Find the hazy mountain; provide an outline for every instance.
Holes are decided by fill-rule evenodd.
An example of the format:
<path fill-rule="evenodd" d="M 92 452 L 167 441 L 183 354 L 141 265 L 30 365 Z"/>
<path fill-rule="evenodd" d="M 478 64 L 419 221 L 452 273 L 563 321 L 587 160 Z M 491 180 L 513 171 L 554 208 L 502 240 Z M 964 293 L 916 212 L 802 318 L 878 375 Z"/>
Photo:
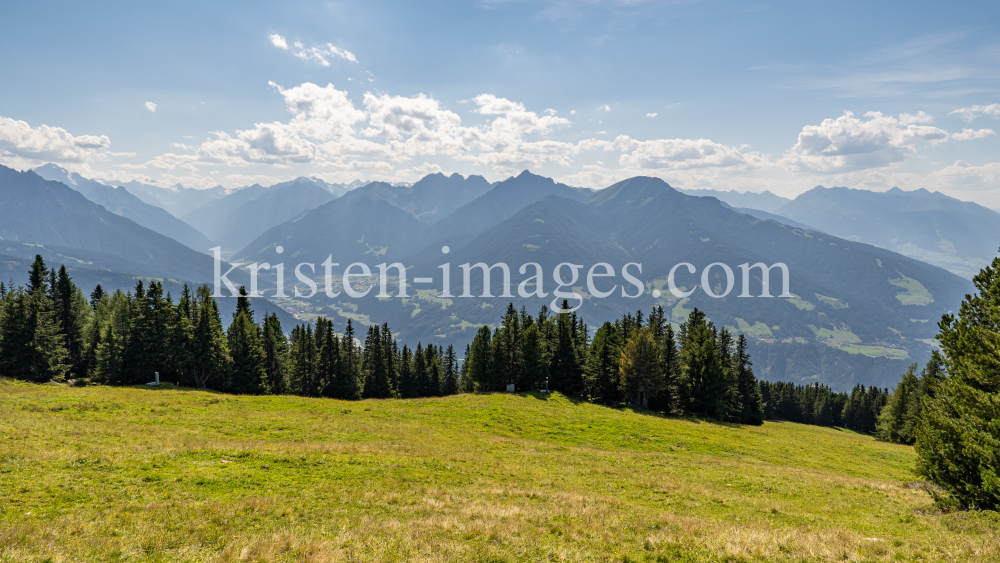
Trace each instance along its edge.
<path fill-rule="evenodd" d="M 551 179 L 533 174 L 526 170 L 520 174 L 496 184 L 487 192 L 459 208 L 433 225 L 426 235 L 428 240 L 433 242 L 436 247 L 445 244 L 455 247 L 462 244 L 511 216 L 524 207 L 551 195 L 579 201 L 593 194 L 592 190 L 567 186 Z"/>
<path fill-rule="evenodd" d="M 227 196 L 227 190 L 221 185 L 206 189 L 187 188 L 179 184 L 169 188 L 140 183 L 134 180 L 127 183 L 112 181 L 105 181 L 106 184 L 123 187 L 133 194 L 147 203 L 161 207 L 165 209 L 175 216 L 180 217 L 213 200 Z"/>
<path fill-rule="evenodd" d="M 20 172 L 0 165 L 0 241 L 30 243 L 99 253 L 130 261 L 174 279 L 186 279 L 200 282 L 213 280 L 213 258 L 113 213 L 60 182 L 48 181 L 31 171 Z"/>
<path fill-rule="evenodd" d="M 746 214 L 761 220 L 772 220 L 790 226 L 806 230 L 823 232 L 813 227 L 776 214 L 756 209 L 732 207 L 724 203 L 723 205 L 740 213 Z"/>
<path fill-rule="evenodd" d="M 294 180 L 266 187 L 256 184 L 238 189 L 224 197 L 211 201 L 183 216 L 189 222 L 197 227 L 216 243 L 221 243 L 229 251 L 240 249 L 269 228 L 296 217 L 306 211 L 348 193 L 348 188 L 341 184 L 329 184 L 318 178 L 299 177 Z"/>
<path fill-rule="evenodd" d="M 389 190 L 386 184 L 380 184 L 378 194 L 394 205 L 408 211 L 424 223 L 433 224 L 450 214 L 460 207 L 476 199 L 491 189 L 490 183 L 481 176 L 473 175 L 466 178 L 458 174 L 447 175 L 437 173 L 426 176 L 412 185 L 399 183 L 393 184 Z"/>
<path fill-rule="evenodd" d="M 53 164 L 48 164 L 34 169 L 35 173 L 47 180 L 60 182 L 81 193 L 89 200 L 103 206 L 109 211 L 130 219 L 140 225 L 184 244 L 190 248 L 206 253 L 212 245 L 207 237 L 188 224 L 172 215 L 163 208 L 146 203 L 122 187 L 115 188 L 83 177 L 77 173 L 71 173 L 64 169 Z"/>
<path fill-rule="evenodd" d="M 281 224 L 269 230 L 235 254 L 234 261 L 253 261 L 274 263 L 282 259 L 287 262 L 312 262 L 318 265 L 333 254 L 335 262 L 341 256 L 363 259 L 371 263 L 406 259 L 406 254 L 422 242 L 427 226 L 407 211 L 393 205 L 384 199 L 385 192 L 396 189 L 386 183 L 374 182 L 351 192 L 350 197 L 338 198 L 305 213 L 295 219 Z M 287 252 L 280 257 L 274 252 L 277 245 L 283 246 Z"/>
<path fill-rule="evenodd" d="M 259 197 L 267 190 L 259 184 L 253 184 L 239 189 L 221 198 L 212 200 L 182 216 L 185 221 L 197 228 L 212 240 L 217 241 L 229 232 L 228 218 L 232 216 L 236 209 L 243 204 Z"/>
<path fill-rule="evenodd" d="M 996 256 L 1000 245 L 1000 214 L 974 203 L 961 201 L 942 194 L 921 189 L 908 192 L 895 188 L 883 193 L 841 187 L 826 188 L 819 186 L 801 195 L 775 213 L 846 239 L 870 243 L 941 267 L 969 279 Z"/>
<path fill-rule="evenodd" d="M 229 230 L 218 240 L 225 249 L 232 251 L 239 250 L 269 229 L 279 224 L 297 217 L 309 210 L 320 206 L 336 198 L 335 194 L 306 179 L 300 179 L 272 187 L 256 198 L 242 203 L 228 215 L 219 218 L 221 230 Z"/>
<path fill-rule="evenodd" d="M 735 208 L 744 208 L 764 211 L 772 213 L 792 200 L 778 196 L 769 191 L 757 193 L 753 192 L 738 192 L 734 190 L 727 191 L 704 189 L 693 190 L 677 189 L 679 192 L 694 196 L 704 197 L 708 196 L 716 198 Z"/>

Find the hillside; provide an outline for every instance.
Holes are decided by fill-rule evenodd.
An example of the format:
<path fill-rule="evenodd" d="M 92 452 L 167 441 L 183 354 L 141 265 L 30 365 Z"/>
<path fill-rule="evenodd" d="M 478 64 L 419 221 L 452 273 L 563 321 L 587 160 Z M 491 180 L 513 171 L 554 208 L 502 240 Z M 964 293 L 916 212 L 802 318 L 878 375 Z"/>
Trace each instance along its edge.
<path fill-rule="evenodd" d="M 159 206 L 148 204 L 124 188 L 109 186 L 97 181 L 85 178 L 80 175 L 51 164 L 33 169 L 36 174 L 47 180 L 60 182 L 81 193 L 89 200 L 105 207 L 108 211 L 127 218 L 144 227 L 181 243 L 199 252 L 208 253 L 213 244 L 205 235 Z"/>
<path fill-rule="evenodd" d="M 939 193 L 923 189 L 907 192 L 894 188 L 884 193 L 839 187 L 829 188 L 818 186 L 773 212 L 845 239 L 873 244 L 946 269 L 969 279 L 990 262 L 1000 248 L 1000 213 L 971 202 L 964 202 Z"/>
<path fill-rule="evenodd" d="M 731 209 L 714 198 L 687 196 L 658 179 L 639 177 L 596 192 L 584 203 L 552 195 L 525 207 L 481 233 L 454 244 L 446 256 L 431 235 L 436 224 L 422 238 L 427 246 L 415 256 L 410 271 L 410 298 L 378 300 L 373 292 L 363 299 L 313 297 L 312 304 L 326 314 L 336 314 L 339 326 L 349 318 L 362 322 L 388 322 L 398 336 L 408 341 L 468 343 L 482 324 L 496 324 L 508 300 L 534 314 L 543 304 L 551 306 L 554 267 L 563 262 L 585 265 L 573 289 L 585 298 L 579 313 L 593 329 L 627 311 L 662 306 L 673 323 L 680 324 L 694 307 L 702 308 L 717 325 L 745 333 L 754 339 L 755 362 L 760 376 L 768 380 L 821 381 L 843 391 L 858 383 L 892 386 L 910 362 L 927 360 L 940 316 L 956 307 L 972 284 L 947 271 L 880 248 L 757 218 Z M 440 263 L 452 263 L 452 295 L 461 294 L 461 263 L 504 262 L 510 266 L 513 298 L 440 297 Z M 790 272 L 791 299 L 742 298 L 742 277 L 738 264 L 786 262 Z M 683 261 L 695 264 L 699 270 L 694 276 L 681 269 L 676 276 L 680 290 L 700 285 L 700 270 L 710 263 L 723 262 L 734 270 L 734 289 L 723 298 L 714 299 L 701 290 L 680 300 L 669 292 L 666 281 L 670 268 Z M 586 285 L 586 269 L 597 262 L 609 262 L 617 272 L 628 262 L 642 263 L 643 294 L 627 298 L 619 295 L 624 279 L 620 274 L 604 286 L 617 290 L 605 299 L 592 298 Z M 542 265 L 548 298 L 520 298 L 515 286 L 528 276 L 519 274 L 518 267 L 531 261 Z M 342 234 L 343 247 L 332 236 L 322 248 L 340 248 L 337 258 L 343 265 L 356 260 L 377 263 Z M 721 294 L 726 284 L 721 268 L 714 268 L 709 287 Z M 499 272 L 491 278 L 494 297 L 503 294 Z M 751 294 L 760 295 L 760 271 L 753 271 Z M 306 229 L 295 239 L 277 239 L 288 249 L 298 248 L 292 241 L 305 239 Z M 434 286 L 415 285 L 414 278 L 433 276 Z M 771 295 L 781 293 L 779 271 L 771 283 Z M 475 295 L 481 294 L 479 273 L 474 274 Z M 638 291 L 628 284 L 630 296 Z M 421 238 L 417 230 L 410 238 Z"/>
<path fill-rule="evenodd" d="M 59 182 L 46 181 L 32 171 L 22 172 L 0 166 L 0 239 L 6 243 L 31 243 L 82 251 L 80 261 L 87 262 L 91 253 L 140 265 L 149 275 L 202 282 L 211 282 L 213 278 L 213 259 L 178 242 L 141 226 L 90 201 L 80 193 Z"/>
<path fill-rule="evenodd" d="M 914 455 L 910 447 L 887 444 L 844 430 L 770 422 L 761 427 L 741 427 L 704 420 L 654 416 L 569 401 L 559 395 L 462 395 L 439 399 L 348 402 L 294 397 L 242 397 L 190 390 L 43 386 L 0 380 L 0 471 L 0 482 L 9 493 L 0 507 L 0 547 L 9 561 L 45 560 L 94 561 L 129 555 L 135 560 L 322 561 L 779 561 L 994 561 L 1000 555 L 995 516 L 988 513 L 940 513 L 913 473 Z"/>

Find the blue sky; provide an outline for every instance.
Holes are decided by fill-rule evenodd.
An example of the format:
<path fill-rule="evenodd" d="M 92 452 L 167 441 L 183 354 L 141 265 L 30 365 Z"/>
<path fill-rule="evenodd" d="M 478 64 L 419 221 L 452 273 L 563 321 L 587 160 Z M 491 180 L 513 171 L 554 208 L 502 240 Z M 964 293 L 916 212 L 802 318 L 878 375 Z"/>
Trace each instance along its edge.
<path fill-rule="evenodd" d="M 577 185 L 599 188 L 633 175 L 656 175 L 679 187 L 772 191 L 789 197 L 819 184 L 876 189 L 923 187 L 1000 208 L 1000 72 L 1000 4 L 993 2 L 608 2 L 590 1 L 397 2 L 169 3 L 23 3 L 6 7 L 0 46 L 0 162 L 23 170 L 50 161 L 92 177 L 194 186 L 267 184 L 306 174 L 337 182 L 365 179 L 412 181 L 430 171 L 477 173 L 495 181 L 526 168 Z"/>

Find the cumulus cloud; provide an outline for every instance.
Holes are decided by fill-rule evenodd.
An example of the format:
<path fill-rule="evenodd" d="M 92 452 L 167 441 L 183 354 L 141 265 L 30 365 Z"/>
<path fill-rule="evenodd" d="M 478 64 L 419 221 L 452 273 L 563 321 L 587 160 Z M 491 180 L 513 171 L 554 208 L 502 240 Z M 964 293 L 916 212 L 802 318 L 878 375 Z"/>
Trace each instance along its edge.
<path fill-rule="evenodd" d="M 157 104 L 153 102 L 147 101 L 144 105 L 145 109 L 152 113 L 155 113 L 157 109 Z"/>
<path fill-rule="evenodd" d="M 767 164 L 767 158 L 757 153 L 744 151 L 745 147 L 736 147 L 724 145 L 707 139 L 657 139 L 645 141 L 638 141 L 626 136 L 618 136 L 613 143 L 618 149 L 627 152 L 620 157 L 619 164 L 624 167 L 634 169 L 650 169 L 673 170 L 700 168 L 722 168 L 746 170 L 759 168 Z"/>
<path fill-rule="evenodd" d="M 271 42 L 273 46 L 283 50 L 288 50 L 288 45 L 286 39 L 282 36 L 278 34 L 273 34 L 268 36 L 268 38 Z"/>
<path fill-rule="evenodd" d="M 996 134 L 992 129 L 983 129 L 975 130 L 966 128 L 960 133 L 951 134 L 951 139 L 956 140 L 971 140 L 987 138 Z"/>
<path fill-rule="evenodd" d="M 657 117 L 658 113 L 654 112 L 650 113 L 648 113 L 647 112 L 646 117 L 652 118 Z"/>
<path fill-rule="evenodd" d="M 994 118 L 1000 118 L 1000 104 L 992 104 L 988 105 L 975 105 L 965 108 L 956 109 L 947 115 L 956 115 L 965 121 L 970 123 L 980 116 L 990 116 Z"/>
<path fill-rule="evenodd" d="M 902 162 L 914 154 L 921 144 L 937 144 L 948 140 L 948 133 L 936 127 L 915 124 L 928 121 L 929 117 L 921 112 L 915 116 L 904 114 L 898 118 L 884 115 L 879 112 L 869 112 L 864 115 L 865 119 L 856 118 L 852 112 L 846 111 L 844 115 L 836 119 L 827 119 L 817 126 L 813 125 L 805 126 L 798 136 L 798 141 L 785 155 L 782 162 L 794 171 L 829 174 L 886 166 Z"/>
<path fill-rule="evenodd" d="M 102 152 L 111 145 L 108 136 L 81 135 L 76 137 L 63 128 L 43 125 L 33 128 L 26 122 L 0 116 L 0 158 L 9 161 L 16 158 L 35 162 L 83 163 L 103 156 Z"/>

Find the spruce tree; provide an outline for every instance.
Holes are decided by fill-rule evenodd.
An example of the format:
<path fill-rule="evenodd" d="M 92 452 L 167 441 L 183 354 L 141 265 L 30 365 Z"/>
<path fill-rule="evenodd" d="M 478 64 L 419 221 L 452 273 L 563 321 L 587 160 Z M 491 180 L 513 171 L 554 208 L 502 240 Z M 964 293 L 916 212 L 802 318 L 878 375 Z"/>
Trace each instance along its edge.
<path fill-rule="evenodd" d="M 647 408 L 649 397 L 659 391 L 663 385 L 663 377 L 660 356 L 660 352 L 655 339 L 649 327 L 633 330 L 631 335 L 626 341 L 620 353 L 619 376 L 619 387 L 622 393 L 633 406 Z"/>
<path fill-rule="evenodd" d="M 613 404 L 618 402 L 622 396 L 619 384 L 619 366 L 621 358 L 617 330 L 614 325 L 606 321 L 597 331 L 590 347 L 585 373 L 585 384 L 586 394 L 591 400 L 605 404 Z"/>
<path fill-rule="evenodd" d="M 355 342 L 355 334 L 352 322 L 349 318 L 345 331 L 344 336 L 341 340 L 341 360 L 342 364 L 341 376 L 338 381 L 338 397 L 350 400 L 356 400 L 361 398 L 364 390 L 364 380 L 362 371 L 361 359 L 358 347 Z"/>
<path fill-rule="evenodd" d="M 399 393 L 402 398 L 414 398 L 418 396 L 418 391 L 413 372 L 413 355 L 407 345 L 404 344 L 400 357 L 399 370 Z"/>
<path fill-rule="evenodd" d="M 284 394 L 288 393 L 287 372 L 289 348 L 287 339 L 282 329 L 279 319 L 276 314 L 272 313 L 265 316 L 262 337 L 262 347 L 264 354 L 264 367 L 268 389 L 271 394 Z"/>
<path fill-rule="evenodd" d="M 978 293 L 965 296 L 956 318 L 955 314 L 945 314 L 940 322 L 938 338 L 943 356 L 944 377 L 937 373 L 922 407 L 921 420 L 916 435 L 915 449 L 918 455 L 918 472 L 943 488 L 960 504 L 983 509 L 1000 507 L 1000 431 L 998 406 L 1000 402 L 1000 256 L 972 279 Z"/>
<path fill-rule="evenodd" d="M 429 385 L 429 380 L 427 370 L 426 355 L 422 343 L 418 342 L 417 347 L 414 352 L 413 369 L 413 375 L 416 392 L 416 397 L 422 397 L 427 396 Z"/>
<path fill-rule="evenodd" d="M 249 297 L 245 287 L 241 286 L 237 300 L 237 307 L 227 333 L 227 344 L 232 360 L 225 389 L 227 392 L 239 394 L 261 394 L 265 391 L 267 378 L 265 370 L 264 355 L 259 326 L 255 323 Z"/>
<path fill-rule="evenodd" d="M 483 392 L 498 391 L 493 386 L 493 378 L 494 367 L 493 358 L 492 333 L 489 327 L 485 325 L 479 329 L 474 338 L 467 358 L 469 379 L 473 383 L 475 391 Z"/>
<path fill-rule="evenodd" d="M 580 395 L 583 391 L 582 371 L 577 354 L 577 344 L 574 332 L 573 319 L 568 313 L 559 313 L 557 317 L 557 334 L 556 346 L 550 368 L 550 388 L 568 395 Z M 568 300 L 563 300 L 562 310 L 569 310 Z"/>
<path fill-rule="evenodd" d="M 458 393 L 458 373 L 457 358 L 453 346 L 449 345 L 445 353 L 443 360 L 443 367 L 444 375 L 442 385 L 442 395 L 453 395 Z"/>
<path fill-rule="evenodd" d="M 763 401 L 757 379 L 754 374 L 748 348 L 747 336 L 741 334 L 738 339 L 735 359 L 737 364 L 737 386 L 741 401 L 741 409 L 738 421 L 744 424 L 757 425 L 764 424 Z M 830 407 L 830 413 L 834 409 Z"/>
<path fill-rule="evenodd" d="M 427 369 L 427 376 L 425 396 L 441 396 L 441 374 L 440 355 L 436 346 L 430 343 L 425 349 Z"/>
<path fill-rule="evenodd" d="M 205 390 L 210 380 L 221 380 L 227 373 L 227 369 L 232 360 L 229 354 L 226 336 L 223 331 L 218 306 L 208 285 L 203 285 L 196 289 L 198 317 L 194 332 L 193 361 L 195 372 L 196 386 Z"/>
<path fill-rule="evenodd" d="M 720 420 L 725 417 L 727 405 L 726 399 L 727 383 L 716 342 L 717 338 L 714 328 L 701 311 L 696 308 L 689 315 L 681 330 L 681 346 L 679 354 L 679 362 L 681 366 L 680 401 L 685 411 L 708 416 Z"/>
<path fill-rule="evenodd" d="M 545 345 L 541 331 L 536 323 L 530 322 L 523 333 L 522 342 L 521 359 L 522 363 L 521 378 L 516 384 L 518 389 L 525 391 L 543 387 L 548 369 L 546 364 Z M 527 316 L 528 321 L 533 317 Z M 462 370 L 466 370 L 465 363 Z"/>

